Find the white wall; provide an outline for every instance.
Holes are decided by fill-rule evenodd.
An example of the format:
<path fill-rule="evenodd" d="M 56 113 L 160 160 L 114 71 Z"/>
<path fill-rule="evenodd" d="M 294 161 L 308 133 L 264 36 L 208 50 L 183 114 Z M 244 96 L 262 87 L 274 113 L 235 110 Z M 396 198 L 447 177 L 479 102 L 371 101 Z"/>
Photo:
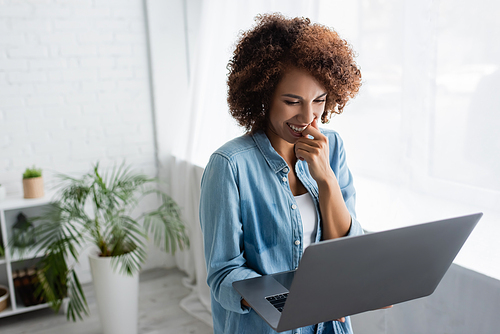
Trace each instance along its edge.
<path fill-rule="evenodd" d="M 87 171 L 91 163 L 99 160 L 105 163 L 125 159 L 151 174 L 156 172 L 153 128 L 149 84 L 144 13 L 142 0 L 118 0 L 28 1 L 1 1 L 0 9 L 0 183 L 6 185 L 8 194 L 21 194 L 21 176 L 26 167 L 36 164 L 47 172 L 44 176 L 50 180 L 50 170 L 67 173 Z"/>
<path fill-rule="evenodd" d="M 8 196 L 22 196 L 22 172 L 34 164 L 43 170 L 47 190 L 53 183 L 53 171 L 78 175 L 89 170 L 93 162 L 100 161 L 104 167 L 124 159 L 138 170 L 152 176 L 157 175 L 154 127 L 150 93 L 146 26 L 143 0 L 42 0 L 10 1 L 0 1 L 0 183 L 6 186 Z M 160 265 L 174 266 L 173 259 L 153 247 L 144 269 Z M 82 260 L 81 273 L 85 282 L 90 277 L 86 260 Z"/>

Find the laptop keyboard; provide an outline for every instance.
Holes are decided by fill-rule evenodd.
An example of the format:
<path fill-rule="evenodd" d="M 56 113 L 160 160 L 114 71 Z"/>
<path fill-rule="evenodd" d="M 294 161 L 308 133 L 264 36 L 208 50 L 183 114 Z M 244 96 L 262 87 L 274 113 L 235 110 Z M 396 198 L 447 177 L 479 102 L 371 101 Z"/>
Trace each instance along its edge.
<path fill-rule="evenodd" d="M 272 296 L 266 297 L 267 300 L 280 312 L 282 312 L 284 306 L 287 298 L 288 297 L 288 293 L 283 293 L 285 294 L 280 294 Z"/>

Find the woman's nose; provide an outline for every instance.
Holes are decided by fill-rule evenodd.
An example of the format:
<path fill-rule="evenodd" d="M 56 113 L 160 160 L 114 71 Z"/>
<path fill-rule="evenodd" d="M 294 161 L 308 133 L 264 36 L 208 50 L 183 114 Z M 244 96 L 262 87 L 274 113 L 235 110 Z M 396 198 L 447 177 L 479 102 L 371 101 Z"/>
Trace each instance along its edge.
<path fill-rule="evenodd" d="M 301 111 L 299 119 L 299 121 L 305 124 L 308 124 L 312 122 L 315 117 L 314 112 L 313 106 L 310 104 L 304 104 Z"/>

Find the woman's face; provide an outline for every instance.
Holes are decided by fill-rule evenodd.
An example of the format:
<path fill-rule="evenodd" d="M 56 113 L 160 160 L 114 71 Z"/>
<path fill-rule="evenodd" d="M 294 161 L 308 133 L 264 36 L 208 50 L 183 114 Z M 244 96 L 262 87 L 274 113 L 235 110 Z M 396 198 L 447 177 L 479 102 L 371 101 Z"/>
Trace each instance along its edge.
<path fill-rule="evenodd" d="M 325 108 L 326 95 L 326 91 L 322 85 L 311 75 L 307 71 L 296 68 L 291 68 L 284 73 L 281 80 L 276 87 L 271 103 L 266 133 L 274 147 L 276 148 L 276 144 L 283 144 L 287 143 L 294 144 L 298 138 L 302 137 L 301 132 L 315 120 L 320 120 Z"/>

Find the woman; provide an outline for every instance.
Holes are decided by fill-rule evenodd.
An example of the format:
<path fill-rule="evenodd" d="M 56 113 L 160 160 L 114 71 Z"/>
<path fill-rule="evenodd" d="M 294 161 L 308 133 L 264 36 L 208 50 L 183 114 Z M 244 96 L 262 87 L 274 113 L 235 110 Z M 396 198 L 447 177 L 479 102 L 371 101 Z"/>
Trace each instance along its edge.
<path fill-rule="evenodd" d="M 256 27 L 242 34 L 228 67 L 228 104 L 232 115 L 248 133 L 225 144 L 212 155 L 203 175 L 200 203 L 200 219 L 203 232 L 209 286 L 211 290 L 214 333 L 275 333 L 272 329 L 258 316 L 232 287 L 234 281 L 296 269 L 305 247 L 314 242 L 362 233 L 362 229 L 355 216 L 355 192 L 351 175 L 347 166 L 342 140 L 333 130 L 320 130 L 318 124 L 329 120 L 332 113 L 341 113 L 348 100 L 356 95 L 361 84 L 361 74 L 355 62 L 350 46 L 332 30 L 303 18 L 287 19 L 278 14 L 258 16 Z M 349 317 L 335 321 L 297 329 L 292 333 L 352 333 Z"/>

